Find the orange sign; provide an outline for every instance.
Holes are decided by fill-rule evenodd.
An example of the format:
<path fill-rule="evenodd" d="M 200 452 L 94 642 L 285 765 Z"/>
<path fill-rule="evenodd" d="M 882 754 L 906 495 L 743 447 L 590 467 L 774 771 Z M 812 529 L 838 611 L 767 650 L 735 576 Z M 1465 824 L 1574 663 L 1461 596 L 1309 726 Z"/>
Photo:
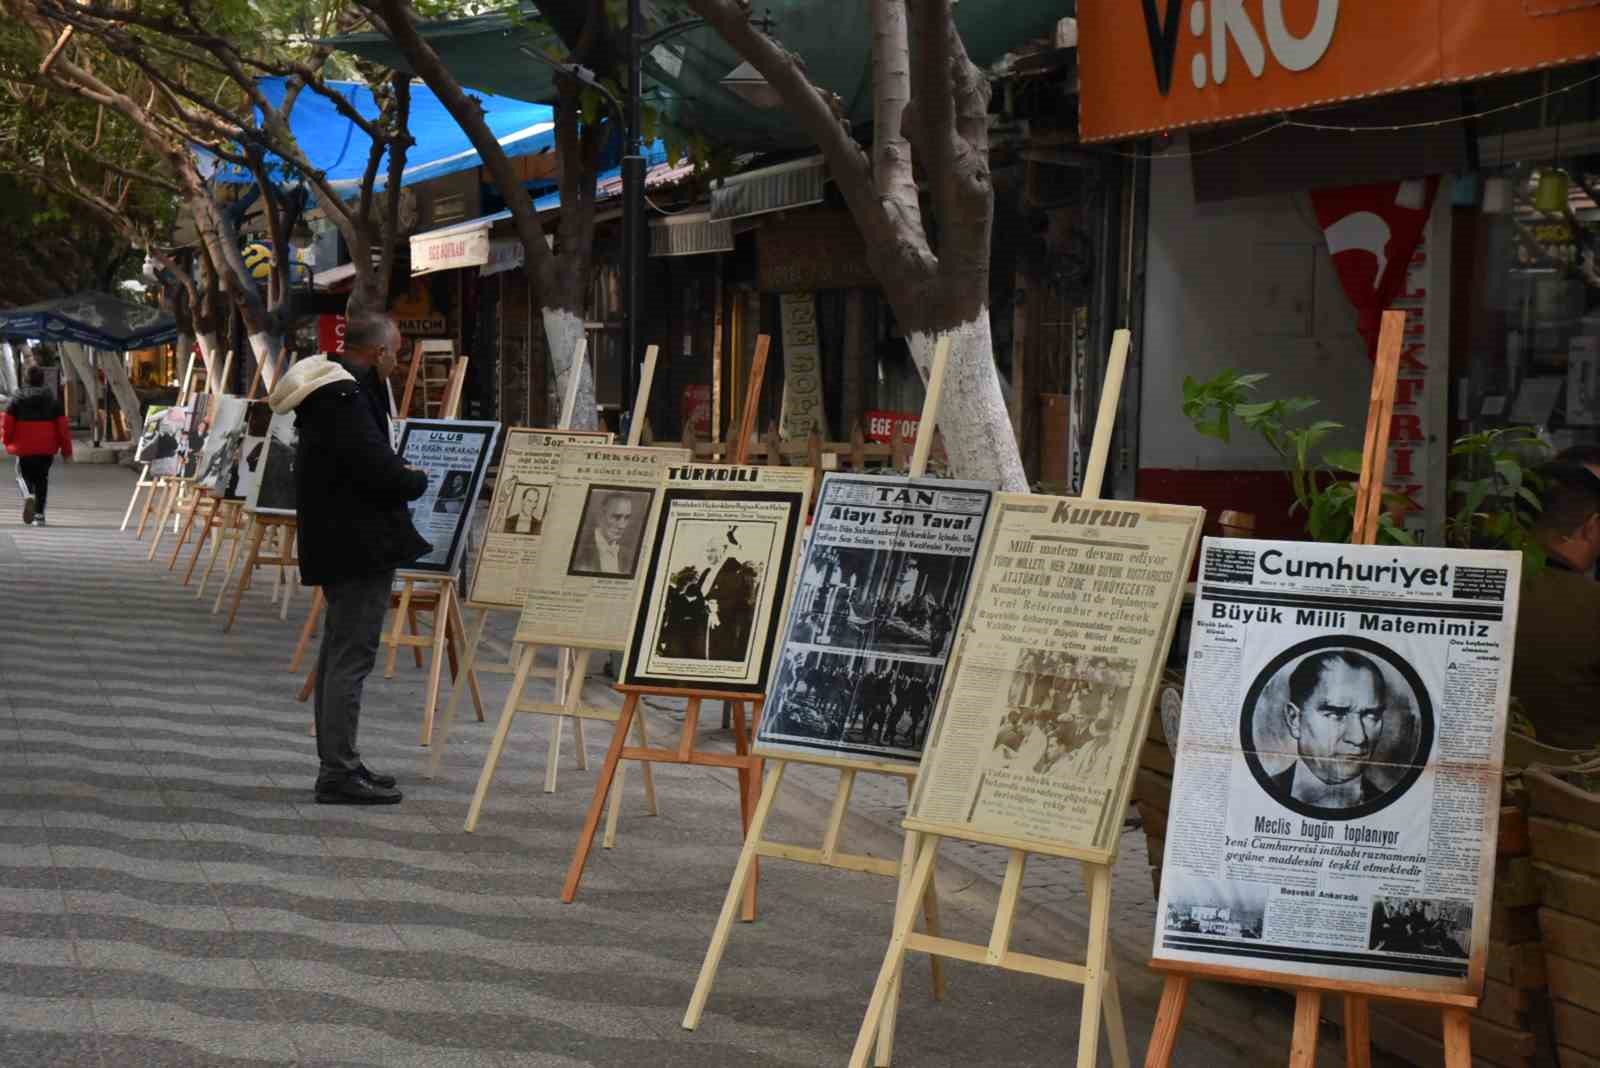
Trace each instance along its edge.
<path fill-rule="evenodd" d="M 1600 56 L 1600 2 L 1567 0 L 1079 0 L 1080 131 L 1085 142 L 1118 139 L 1588 60 Z"/>

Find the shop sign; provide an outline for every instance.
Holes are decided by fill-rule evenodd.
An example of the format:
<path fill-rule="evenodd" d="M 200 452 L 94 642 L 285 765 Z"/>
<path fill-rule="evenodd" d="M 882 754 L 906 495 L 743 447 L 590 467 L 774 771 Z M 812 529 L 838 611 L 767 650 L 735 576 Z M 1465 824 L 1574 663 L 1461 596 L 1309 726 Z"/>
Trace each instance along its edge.
<path fill-rule="evenodd" d="M 345 315 L 327 314 L 320 314 L 317 321 L 317 344 L 319 352 L 330 355 L 343 355 L 345 351 L 345 340 L 347 321 Z"/>
<path fill-rule="evenodd" d="M 786 439 L 805 438 L 815 429 L 825 440 L 829 434 L 821 387 L 820 356 L 814 293 L 784 293 L 780 298 L 784 371 L 784 387 L 780 419 L 780 435 Z"/>
<path fill-rule="evenodd" d="M 425 283 L 413 280 L 407 294 L 394 302 L 390 311 L 402 335 L 411 337 L 420 336 L 425 337 L 442 335 L 448 330 L 448 323 L 445 315 L 435 309 Z"/>
<path fill-rule="evenodd" d="M 916 412 L 883 410 L 869 410 L 865 412 L 866 428 L 864 436 L 867 441 L 882 444 L 891 444 L 897 435 L 902 442 L 914 442 L 920 420 L 920 414 Z"/>
<path fill-rule="evenodd" d="M 756 232 L 759 288 L 764 292 L 784 293 L 855 287 L 875 288 L 878 284 L 867 260 L 864 240 L 847 212 L 832 210 L 807 210 L 789 213 L 764 223 Z"/>
<path fill-rule="evenodd" d="M 684 425 L 691 427 L 697 439 L 705 440 L 710 438 L 712 434 L 711 420 L 712 392 L 710 384 L 691 384 L 683 388 L 681 402 L 681 417 Z"/>
<path fill-rule="evenodd" d="M 489 243 L 488 230 L 486 226 L 468 231 L 461 231 L 434 236 L 424 234 L 411 238 L 411 274 L 416 276 L 444 270 L 483 265 L 489 261 Z"/>
<path fill-rule="evenodd" d="M 497 238 L 490 242 L 488 259 L 479 269 L 480 276 L 485 277 L 521 268 L 525 262 L 525 249 L 519 238 Z"/>
<path fill-rule="evenodd" d="M 1086 141 L 1118 139 L 1582 61 L 1600 55 L 1600 4 L 1491 0 L 1412 0 L 1404 5 L 1341 0 L 1086 0 L 1078 5 L 1082 137 Z"/>

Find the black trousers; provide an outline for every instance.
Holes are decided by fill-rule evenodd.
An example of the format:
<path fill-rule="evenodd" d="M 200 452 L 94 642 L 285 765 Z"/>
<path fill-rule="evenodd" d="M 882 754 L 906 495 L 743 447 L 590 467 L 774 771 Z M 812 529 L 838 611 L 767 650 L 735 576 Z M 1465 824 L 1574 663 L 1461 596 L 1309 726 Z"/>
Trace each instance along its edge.
<path fill-rule="evenodd" d="M 383 621 L 390 602 L 393 572 L 386 571 L 327 584 L 322 587 L 327 606 L 314 691 L 318 754 L 321 766 L 319 779 L 337 778 L 355 770 L 361 763 L 356 743 L 364 681 L 374 666 L 380 645 Z"/>
<path fill-rule="evenodd" d="M 54 459 L 53 455 L 18 456 L 17 460 L 18 481 L 25 494 L 34 496 L 36 504 L 36 514 L 43 514 L 46 508 L 49 472 Z"/>

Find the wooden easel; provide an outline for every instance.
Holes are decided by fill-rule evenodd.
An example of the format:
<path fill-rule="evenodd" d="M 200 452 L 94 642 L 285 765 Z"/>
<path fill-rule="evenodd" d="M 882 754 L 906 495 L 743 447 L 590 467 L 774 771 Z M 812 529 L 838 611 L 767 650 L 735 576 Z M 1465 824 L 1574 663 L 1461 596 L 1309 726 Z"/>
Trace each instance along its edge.
<path fill-rule="evenodd" d="M 299 565 L 296 551 L 297 519 L 292 515 L 253 513 L 245 510 L 250 522 L 248 535 L 235 542 L 229 558 L 228 575 L 233 573 L 233 561 L 243 543 L 245 550 L 243 564 L 235 584 L 232 605 L 223 628 L 224 633 L 230 632 L 238 614 L 244 592 L 250 588 L 255 570 L 263 566 L 276 566 L 279 570 L 278 580 L 283 586 L 283 600 L 279 618 L 286 618 L 290 591 L 294 582 L 292 570 Z M 225 580 L 213 608 L 213 614 L 220 609 L 228 587 Z M 273 540 L 272 548 L 263 550 L 269 534 Z"/>
<path fill-rule="evenodd" d="M 202 599 L 224 541 L 236 539 L 239 535 L 239 519 L 242 514 L 243 501 L 224 498 L 219 499 L 213 512 L 200 534 L 182 584 L 187 586 L 191 580 L 199 559 L 208 541 L 212 547 L 207 567 L 202 573 L 202 579 L 196 593 L 196 599 Z"/>
<path fill-rule="evenodd" d="M 760 696 L 709 689 L 626 686 L 615 687 L 625 698 L 563 888 L 562 900 L 568 904 L 576 897 L 599 820 L 623 759 L 640 761 L 648 775 L 652 763 L 665 763 L 736 768 L 739 776 L 741 825 L 746 835 L 750 828 L 761 780 L 761 758 L 753 754 L 751 742 L 763 701 Z M 650 748 L 644 740 L 641 699 L 652 696 L 688 699 L 679 745 L 676 749 Z M 736 754 L 702 752 L 694 746 L 701 705 L 704 700 L 723 700 L 730 711 Z M 742 465 L 747 454 L 770 344 L 768 335 L 758 335 L 748 388 L 732 463 Z M 751 859 L 743 889 L 743 919 L 755 919 L 758 862 Z M 637 721 L 640 729 L 640 746 L 632 748 L 625 746 L 629 727 Z M 746 718 L 747 707 L 753 709 L 753 716 Z"/>
<path fill-rule="evenodd" d="M 860 772 L 884 774 L 902 778 L 909 799 L 919 768 L 902 762 L 878 761 L 854 757 L 799 756 L 791 752 L 758 751 L 769 770 L 683 1021 L 684 1030 L 694 1030 L 699 1024 L 731 932 L 736 911 L 758 857 L 776 858 L 834 869 L 906 879 L 915 856 L 917 834 L 907 833 L 899 863 L 876 857 L 840 852 L 839 845 L 855 779 Z M 819 849 L 766 840 L 763 835 L 789 762 L 836 767 L 840 776 Z M 946 335 L 937 342 L 909 476 L 920 479 L 925 473 L 948 362 L 950 339 Z M 931 879 L 922 900 L 925 926 L 930 934 L 939 934 L 936 886 Z M 944 991 L 943 963 L 935 956 L 930 961 L 934 998 L 942 999 Z M 892 1043 L 892 1027 L 882 1030 L 879 1059 L 887 1064 Z"/>
<path fill-rule="evenodd" d="M 1146 1068 L 1165 1068 L 1170 1064 L 1191 979 L 1204 979 L 1289 990 L 1295 993 L 1294 1027 L 1289 1062 L 1291 1068 L 1314 1068 L 1323 995 L 1334 994 L 1342 996 L 1346 1065 L 1350 1068 L 1366 1068 L 1370 1063 L 1369 1000 L 1375 998 L 1437 1006 L 1441 1013 L 1446 1068 L 1471 1068 L 1470 1016 L 1479 1006 L 1479 995 L 1437 992 L 1384 984 L 1287 975 L 1278 972 L 1187 962 L 1152 960 L 1149 966 L 1165 976 L 1155 1027 L 1145 1062 Z M 1391 309 L 1383 314 L 1369 405 L 1361 473 L 1356 497 L 1352 544 L 1370 545 L 1376 542 L 1397 376 L 1406 323 L 1406 312 Z"/>
<path fill-rule="evenodd" d="M 520 613 L 520 609 L 468 600 L 466 605 L 476 611 L 467 638 L 462 671 L 448 700 L 426 778 L 436 778 L 448 742 L 456 709 L 468 680 L 476 686 L 475 671 L 479 671 L 516 676 L 519 669 L 519 652 L 515 642 L 506 650 L 504 662 L 480 661 L 478 652 L 487 643 L 484 636 L 490 616 L 497 612 Z M 557 667 L 547 670 L 531 666 L 527 678 L 547 678 L 554 681 L 560 709 L 582 707 L 578 693 L 568 693 L 569 682 L 581 691 L 584 675 L 572 673 L 574 649 L 559 649 Z M 566 712 L 549 713 L 552 703 L 525 703 L 519 702 L 501 717 L 509 729 L 509 719 L 520 711 L 559 716 L 552 725 L 546 770 L 545 793 L 555 792 L 560 748 Z M 569 430 L 575 414 L 580 376 L 577 372 L 586 356 L 587 338 L 580 338 L 576 343 L 572 367 L 557 429 Z M 644 363 L 633 411 L 641 414 L 649 399 L 659 348 L 652 344 L 646 348 Z M 587 770 L 588 763 L 583 728 L 584 719 L 598 717 L 572 714 L 577 769 Z M 637 448 L 644 421 L 637 418 L 625 445 Z M 469 820 L 474 827 L 483 797 L 477 796 Z M 504 742 L 504 732 L 497 731 L 496 761 Z M 654 815 L 653 779 L 649 785 L 651 811 Z M 488 781 L 480 776 L 480 786 L 485 793 Z"/>
<path fill-rule="evenodd" d="M 538 646 L 526 645 L 512 649 L 505 665 L 495 665 L 493 671 L 509 671 L 514 677 L 475 789 L 463 829 L 470 833 L 475 830 L 512 723 L 519 713 L 556 716 L 551 728 L 544 789 L 547 794 L 555 791 L 563 722 L 573 720 L 577 768 L 587 770 L 587 754 L 582 724 L 587 720 L 616 723 L 621 715 L 614 708 L 584 705 L 581 695 L 592 650 L 558 647 L 558 662 L 554 671 L 540 672 L 535 667 Z M 643 414 L 650 395 L 659 349 L 654 344 L 647 348 L 625 447 L 639 447 L 647 424 Z M 526 684 L 531 677 L 554 678 L 556 701 L 542 702 L 524 700 Z M 446 711 L 442 741 L 430 768 L 429 777 L 436 775 L 459 697 L 460 681 Z M 652 768 L 644 768 L 644 785 L 648 815 L 658 814 Z M 620 803 L 620 791 L 612 806 L 603 843 L 608 848 L 614 843 Z M 641 747 L 647 744 L 645 720 L 640 714 L 636 729 Z M 488 613 L 481 613 L 473 627 L 480 642 Z M 572 389 L 564 406 L 563 420 L 567 420 L 576 394 Z"/>
<path fill-rule="evenodd" d="M 1127 1068 L 1129 1058 L 1125 1026 L 1109 943 L 1111 871 L 1116 855 L 1115 843 L 1105 850 L 1018 840 L 961 827 L 923 822 L 909 817 L 904 821 L 908 834 L 921 832 L 914 867 L 899 888 L 893 933 L 849 1062 L 851 1068 L 865 1068 L 877 1038 L 877 1065 L 887 1065 L 889 1051 L 883 1033 L 892 1036 L 899 981 L 906 952 L 915 951 L 1080 984 L 1084 990 L 1077 1058 L 1078 1068 L 1093 1068 L 1098 1058 L 1099 1018 L 1103 1012 L 1114 1068 Z M 985 945 L 914 932 L 915 905 L 932 883 L 939 844 L 946 837 L 1004 847 L 1010 852 L 991 936 Z M 1091 900 L 1086 960 L 1080 963 L 1015 952 L 1010 946 L 1025 865 L 1030 852 L 1080 861 Z M 1131 338 L 1126 329 L 1115 333 L 1081 499 L 1099 499 Z"/>
<path fill-rule="evenodd" d="M 138 506 L 141 493 L 146 494 L 136 537 L 142 539 L 148 518 L 158 498 L 165 490 L 165 476 L 150 477 L 150 463 L 144 463 L 141 469 L 120 527 L 120 531 L 126 531 L 134 510 Z M 186 402 L 194 373 L 195 355 L 191 350 L 176 403 L 180 407 Z"/>

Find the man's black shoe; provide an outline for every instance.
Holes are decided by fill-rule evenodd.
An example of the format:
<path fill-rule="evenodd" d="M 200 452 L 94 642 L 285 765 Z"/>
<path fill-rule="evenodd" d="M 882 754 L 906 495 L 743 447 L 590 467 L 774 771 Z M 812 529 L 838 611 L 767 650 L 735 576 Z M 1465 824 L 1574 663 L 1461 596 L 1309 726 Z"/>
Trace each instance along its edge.
<path fill-rule="evenodd" d="M 375 773 L 364 764 L 360 764 L 354 773 L 364 778 L 369 782 L 376 786 L 388 789 L 394 788 L 398 781 L 391 775 Z"/>
<path fill-rule="evenodd" d="M 401 792 L 393 788 L 380 786 L 357 773 L 352 773 L 337 779 L 319 780 L 316 787 L 315 799 L 318 804 L 370 805 L 398 804 L 403 798 Z"/>

